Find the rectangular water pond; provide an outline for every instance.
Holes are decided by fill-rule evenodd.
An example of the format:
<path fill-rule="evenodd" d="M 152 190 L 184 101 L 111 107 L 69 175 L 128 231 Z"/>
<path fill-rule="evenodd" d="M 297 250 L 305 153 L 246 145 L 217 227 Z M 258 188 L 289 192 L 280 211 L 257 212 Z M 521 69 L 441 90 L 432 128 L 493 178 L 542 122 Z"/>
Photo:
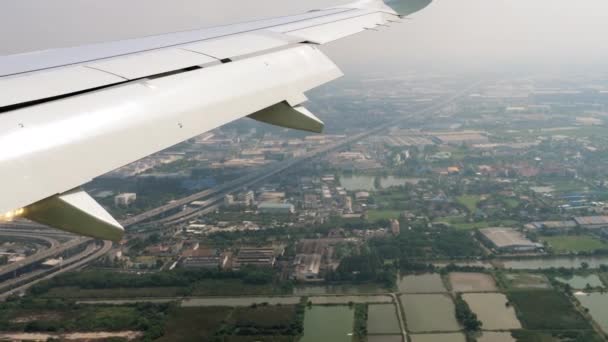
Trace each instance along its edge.
<path fill-rule="evenodd" d="M 604 332 L 608 332 L 608 294 L 604 294 L 595 292 L 597 293 L 593 293 L 581 295 L 576 295 L 576 299 L 580 302 L 582 306 L 588 309 L 590 314 L 595 322 L 597 323 Z"/>
<path fill-rule="evenodd" d="M 434 274 L 428 273 L 429 274 L 412 275 L 408 275 L 400 277 L 398 281 L 398 287 L 400 292 L 407 293 L 424 293 L 447 292 L 447 291 L 439 274 L 433 273 Z"/>
<path fill-rule="evenodd" d="M 304 329 L 303 336 L 298 342 L 316 342 L 321 341 L 344 342 L 351 342 L 354 322 L 354 309 L 347 306 L 313 306 L 306 309 L 304 319 Z"/>
<path fill-rule="evenodd" d="M 445 333 L 443 334 L 418 334 L 410 335 L 412 342 L 466 342 L 466 339 L 463 333 Z"/>
<path fill-rule="evenodd" d="M 381 334 L 400 333 L 401 330 L 399 324 L 395 305 L 391 304 L 372 304 L 368 306 L 368 313 L 367 328 L 368 334 Z"/>
<path fill-rule="evenodd" d="M 569 278 L 561 277 L 554 277 L 557 281 L 568 284 L 574 289 L 578 289 L 580 290 L 585 289 L 588 285 L 592 287 L 605 287 L 597 274 L 593 274 L 585 276 L 580 276 L 576 275 Z"/>
<path fill-rule="evenodd" d="M 303 285 L 294 287 L 293 295 L 298 296 L 323 295 L 328 294 L 351 295 L 382 293 L 386 293 L 388 290 L 377 284 L 350 284 L 346 285 Z"/>
<path fill-rule="evenodd" d="M 457 272 L 450 272 L 449 277 L 450 283 L 454 292 L 474 292 L 495 291 L 497 290 L 495 281 L 491 275 L 483 273 Z"/>
<path fill-rule="evenodd" d="M 516 342 L 516 339 L 512 337 L 510 332 L 483 332 L 483 336 L 476 338 L 477 342 Z"/>
<path fill-rule="evenodd" d="M 507 305 L 508 301 L 507 297 L 503 294 L 499 293 L 469 293 L 462 296 L 474 313 L 477 314 L 478 318 L 483 324 L 482 328 L 485 330 L 503 330 L 518 329 L 522 327 L 516 316 L 515 310 L 511 305 Z"/>
<path fill-rule="evenodd" d="M 414 294 L 412 295 L 401 295 L 400 299 L 404 310 L 407 329 L 413 332 L 437 332 L 444 331 L 448 332 L 462 329 L 456 320 L 454 304 L 451 298 L 445 294 Z"/>

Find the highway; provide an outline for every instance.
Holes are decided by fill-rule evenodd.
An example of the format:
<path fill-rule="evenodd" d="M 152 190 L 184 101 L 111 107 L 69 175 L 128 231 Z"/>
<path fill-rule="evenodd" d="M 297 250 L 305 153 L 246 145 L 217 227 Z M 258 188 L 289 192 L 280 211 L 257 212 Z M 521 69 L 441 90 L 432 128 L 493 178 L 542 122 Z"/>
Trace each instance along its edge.
<path fill-rule="evenodd" d="M 94 240 L 90 238 L 79 237 L 41 251 L 24 259 L 7 265 L 0 268 L 0 277 L 18 270 L 21 268 L 54 256 L 82 244 L 92 241 Z M 39 238 L 39 236 L 33 236 L 30 234 L 23 234 L 19 235 L 12 233 L 1 232 L 0 235 L 17 236 L 28 236 L 32 238 Z"/>
<path fill-rule="evenodd" d="M 10 289 L 17 285 L 33 280 L 38 279 L 42 275 L 51 272 L 55 267 L 51 268 L 43 268 L 35 270 L 31 272 L 26 273 L 16 278 L 11 279 L 0 283 L 0 292 L 6 289 Z M 89 254 L 90 254 L 97 249 L 94 242 L 92 242 L 87 245 L 86 249 L 77 255 L 71 257 L 67 259 L 62 261 L 61 265 L 56 266 L 57 268 L 61 268 L 65 265 L 68 265 Z"/>
<path fill-rule="evenodd" d="M 40 278 L 40 273 L 22 280 L 27 281 L 28 279 L 37 278 L 9 291 L 0 294 L 0 300 L 4 300 L 12 294 L 21 292 L 26 290 L 30 287 L 41 281 L 46 280 L 58 275 L 84 266 L 109 252 L 112 247 L 112 242 L 108 241 L 104 241 L 102 246 L 99 248 L 92 243 L 82 252 L 66 260 L 59 266 L 58 266 L 46 271 L 50 273 Z"/>

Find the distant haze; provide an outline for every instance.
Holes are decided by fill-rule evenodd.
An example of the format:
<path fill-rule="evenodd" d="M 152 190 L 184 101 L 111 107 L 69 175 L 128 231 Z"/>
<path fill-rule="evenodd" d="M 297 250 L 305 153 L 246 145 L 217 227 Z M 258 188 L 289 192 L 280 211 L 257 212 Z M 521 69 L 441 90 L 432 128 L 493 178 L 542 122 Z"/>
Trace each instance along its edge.
<path fill-rule="evenodd" d="M 492 70 L 507 70 L 521 68 L 556 68 L 560 70 L 572 70 L 584 67 L 605 71 L 608 64 L 608 0 L 436 0 L 432 5 L 403 23 L 389 28 L 380 27 L 381 32 L 370 31 L 333 43 L 324 49 L 348 72 L 359 71 L 373 72 L 413 67 L 429 70 L 467 69 Z M 0 2 L 0 54 L 5 54 L 141 36 L 295 13 L 349 1 L 307 0 L 123 0 L 19 0 Z"/>

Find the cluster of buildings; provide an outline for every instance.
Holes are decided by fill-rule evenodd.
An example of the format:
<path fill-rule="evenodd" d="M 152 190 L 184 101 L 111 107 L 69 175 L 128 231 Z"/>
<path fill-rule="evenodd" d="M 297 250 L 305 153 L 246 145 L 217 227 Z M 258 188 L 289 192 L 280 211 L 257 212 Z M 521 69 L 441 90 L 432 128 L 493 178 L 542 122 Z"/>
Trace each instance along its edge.
<path fill-rule="evenodd" d="M 232 263 L 232 269 L 237 270 L 244 266 L 269 267 L 274 267 L 278 256 L 282 255 L 284 251 L 283 247 L 278 250 L 273 247 L 241 247 L 238 252 Z"/>
<path fill-rule="evenodd" d="M 525 227 L 530 230 L 537 230 L 541 231 L 545 234 L 550 234 L 566 233 L 576 228 L 593 230 L 604 229 L 608 229 L 608 216 L 576 216 L 569 220 L 555 221 L 544 221 L 532 222 L 526 225 Z"/>

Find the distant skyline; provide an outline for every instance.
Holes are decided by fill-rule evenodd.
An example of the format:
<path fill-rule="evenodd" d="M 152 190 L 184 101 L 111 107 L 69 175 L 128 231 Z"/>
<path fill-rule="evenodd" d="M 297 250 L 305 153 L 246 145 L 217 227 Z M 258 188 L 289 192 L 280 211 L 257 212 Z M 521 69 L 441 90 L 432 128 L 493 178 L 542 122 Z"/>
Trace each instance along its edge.
<path fill-rule="evenodd" d="M 379 28 L 381 32 L 369 31 L 328 45 L 323 49 L 347 72 L 378 72 L 408 68 L 443 71 L 468 69 L 486 71 L 504 71 L 520 69 L 534 69 L 570 71 L 581 69 L 593 69 L 603 73 L 608 65 L 608 46 L 605 42 L 608 31 L 608 0 L 439 0 L 435 0 L 433 4 L 402 24 Z M 302 1 L 288 0 L 187 0 L 177 1 L 155 0 L 106 0 L 102 1 L 58 0 L 50 1 L 21 0 L 3 2 L 0 6 L 0 28 L 3 43 L 0 47 L 0 54 L 4 54 L 114 40 L 197 28 L 287 14 L 299 13 L 311 8 L 320 8 L 349 1 L 313 0 Z"/>

